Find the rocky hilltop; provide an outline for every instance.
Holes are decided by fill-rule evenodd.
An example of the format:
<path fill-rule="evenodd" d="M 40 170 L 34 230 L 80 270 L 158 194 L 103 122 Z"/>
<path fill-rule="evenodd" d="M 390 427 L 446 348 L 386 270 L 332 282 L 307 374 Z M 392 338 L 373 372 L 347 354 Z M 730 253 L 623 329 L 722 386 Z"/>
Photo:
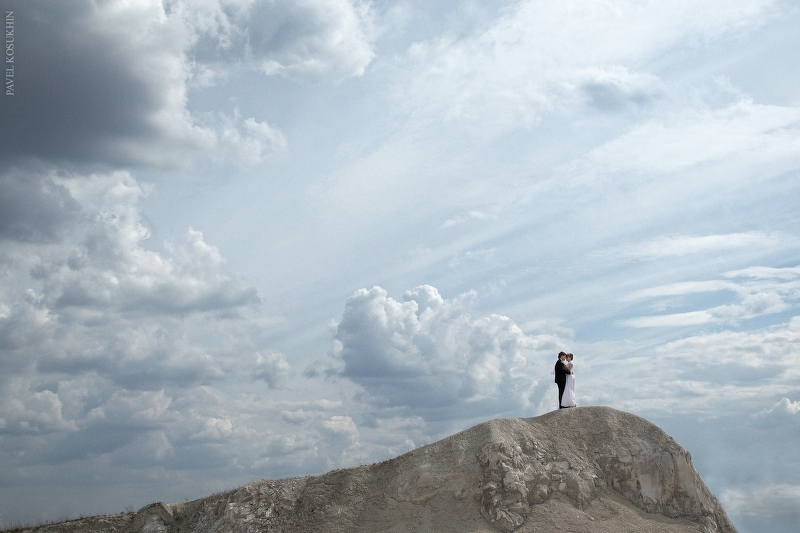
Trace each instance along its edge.
<path fill-rule="evenodd" d="M 534 418 L 492 420 L 382 463 L 333 471 L 320 476 L 254 482 L 241 488 L 182 503 L 153 503 L 134 513 L 80 519 L 22 530 L 33 533 L 153 532 L 176 533 L 238 533 L 275 532 L 292 533 L 415 532 L 495 532 L 542 533 L 572 531 L 605 533 L 632 532 L 736 533 L 724 511 L 691 464 L 691 456 L 659 428 L 637 416 L 604 407 L 582 407 L 556 411 Z"/>

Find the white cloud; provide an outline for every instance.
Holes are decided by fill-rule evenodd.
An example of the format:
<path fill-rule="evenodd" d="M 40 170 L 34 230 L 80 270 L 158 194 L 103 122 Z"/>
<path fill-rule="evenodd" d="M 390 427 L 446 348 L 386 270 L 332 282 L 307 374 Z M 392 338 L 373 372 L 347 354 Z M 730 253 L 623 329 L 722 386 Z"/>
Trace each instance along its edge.
<path fill-rule="evenodd" d="M 361 435 L 357 426 L 350 416 L 342 415 L 332 416 L 329 420 L 322 422 L 321 433 L 326 444 L 329 467 L 339 466 L 343 464 L 351 464 L 364 461 L 370 455 L 361 442 Z"/>
<path fill-rule="evenodd" d="M 457 215 L 445 221 L 442 226 L 443 228 L 447 228 L 462 224 L 472 219 L 483 220 L 487 218 L 485 214 L 479 211 L 473 210 L 464 215 Z"/>
<path fill-rule="evenodd" d="M 148 428 L 167 421 L 168 411 L 172 398 L 165 395 L 163 391 L 150 392 L 146 391 L 135 392 L 131 391 L 117 391 L 103 405 L 93 408 L 86 417 L 89 422 L 132 427 Z"/>
<path fill-rule="evenodd" d="M 338 415 L 332 417 L 328 420 L 323 422 L 323 427 L 331 432 L 344 437 L 351 444 L 358 442 L 359 435 L 357 427 L 351 417 L 347 416 Z"/>
<path fill-rule="evenodd" d="M 465 264 L 490 262 L 495 255 L 496 249 L 492 248 L 490 249 L 468 250 L 461 253 L 456 253 L 448 263 L 448 267 L 452 269 L 457 269 Z"/>
<path fill-rule="evenodd" d="M 604 257 L 626 260 L 645 260 L 649 261 L 672 257 L 681 257 L 689 255 L 706 254 L 718 254 L 737 249 L 759 247 L 768 248 L 774 246 L 784 239 L 794 239 L 790 236 L 773 233 L 767 234 L 760 232 L 747 232 L 718 235 L 666 235 L 649 241 L 628 245 L 620 246 L 604 250 L 597 255 Z"/>
<path fill-rule="evenodd" d="M 799 109 L 757 104 L 747 99 L 719 109 L 710 109 L 702 105 L 684 108 L 677 116 L 661 116 L 638 125 L 628 133 L 592 150 L 574 166 L 572 173 L 590 178 L 632 175 L 651 180 L 657 180 L 694 169 L 706 170 L 703 175 L 709 180 L 706 185 L 716 185 L 721 179 L 728 184 L 732 175 L 755 175 L 754 180 L 766 175 L 763 165 L 759 168 L 752 165 L 754 159 L 762 160 L 770 166 L 770 172 L 777 173 L 795 168 L 800 137 L 797 125 L 800 114 Z M 714 162 L 729 172 L 710 175 L 703 166 Z M 687 178 L 696 179 L 692 173 Z M 752 238 L 745 235 L 739 238 Z"/>
<path fill-rule="evenodd" d="M 233 431 L 233 425 L 231 421 L 232 420 L 209 417 L 204 420 L 202 429 L 196 433 L 191 435 L 190 439 L 197 440 L 204 440 L 221 441 L 232 435 Z"/>
<path fill-rule="evenodd" d="M 790 308 L 777 293 L 763 293 L 744 295 L 741 304 L 723 305 L 710 308 L 705 310 L 646 317 L 633 318 L 624 321 L 625 325 L 638 328 L 655 327 L 676 327 L 728 322 L 749 319 L 768 314 L 778 313 Z"/>
<path fill-rule="evenodd" d="M 653 327 L 679 327 L 683 326 L 734 322 L 782 312 L 792 308 L 800 297 L 800 285 L 796 268 L 781 269 L 746 269 L 723 274 L 729 280 L 713 280 L 697 282 L 682 282 L 635 291 L 624 299 L 628 301 L 654 299 L 665 297 L 671 298 L 689 295 L 728 291 L 737 297 L 738 303 L 713 306 L 705 309 L 654 316 L 636 317 L 622 321 L 625 326 L 640 328 Z"/>
<path fill-rule="evenodd" d="M 787 323 L 765 329 L 752 332 L 740 331 L 726 331 L 718 333 L 701 334 L 663 344 L 663 352 L 690 357 L 701 352 L 707 358 L 721 364 L 737 363 L 754 366 L 766 365 L 773 361 L 785 370 L 790 370 L 794 360 L 800 356 L 800 349 L 794 344 L 800 337 L 800 317 L 794 317 Z"/>
<path fill-rule="evenodd" d="M 724 275 L 727 277 L 747 277 L 755 279 L 768 279 L 795 280 L 800 278 L 800 266 L 798 267 L 777 268 L 771 267 L 753 267 L 729 272 Z"/>
<path fill-rule="evenodd" d="M 210 115 L 201 115 L 194 119 L 214 132 L 215 136 L 207 148 L 213 159 L 222 163 L 229 161 L 242 168 L 254 167 L 266 162 L 287 150 L 287 142 L 283 134 L 276 128 L 264 122 L 257 121 L 254 117 L 243 119 L 237 108 L 231 116 L 221 113 Z"/>
<path fill-rule="evenodd" d="M 170 421 L 182 420 L 182 437 L 226 435 L 224 422 L 200 429 L 170 410 L 173 394 L 181 395 L 201 383 L 220 382 L 226 373 L 236 369 L 238 353 L 256 352 L 254 336 L 239 311 L 258 301 L 254 289 L 244 289 L 228 274 L 226 261 L 217 248 L 205 241 L 201 232 L 189 228 L 184 242 L 167 245 L 162 253 L 145 247 L 150 231 L 143 225 L 138 205 L 149 189 L 121 171 L 87 176 L 56 173 L 44 175 L 79 208 L 61 229 L 58 240 L 12 242 L 5 248 L 11 257 L 0 294 L 0 360 L 5 371 L 0 376 L 1 415 L 6 434 L 25 435 L 66 432 L 74 435 L 58 450 L 35 449 L 55 463 L 92 454 L 110 453 L 130 442 L 132 433 L 161 430 Z M 260 377 L 274 386 L 290 369 L 281 355 L 255 362 Z M 208 321 L 210 314 L 226 314 L 223 321 Z M 226 419 L 206 414 L 206 419 Z M 107 432 L 115 433 L 114 437 L 101 436 Z"/>
<path fill-rule="evenodd" d="M 266 354 L 256 353 L 255 362 L 251 369 L 253 377 L 263 380 L 272 388 L 277 387 L 282 380 L 291 373 L 291 367 L 287 362 L 284 355 L 279 353 L 264 353 Z"/>
<path fill-rule="evenodd" d="M 197 33 L 198 37 L 192 48 L 193 54 L 198 60 L 224 70 L 231 65 L 224 62 L 244 64 L 268 74 L 278 74 L 291 78 L 318 80 L 330 79 L 337 81 L 362 74 L 375 55 L 371 41 L 375 36 L 370 5 L 366 2 L 346 0 L 325 1 L 321 0 L 230 0 L 217 2 L 173 2 L 172 9 L 183 17 Z"/>
<path fill-rule="evenodd" d="M 280 414 L 283 420 L 291 424 L 301 424 L 310 420 L 313 418 L 313 414 L 301 409 L 296 410 L 285 410 Z"/>
<path fill-rule="evenodd" d="M 2 401 L 0 405 L 0 413 L 3 423 L 2 431 L 14 433 L 41 433 L 65 431 L 78 431 L 78 426 L 74 421 L 63 418 L 62 403 L 57 393 L 50 390 L 32 391 L 24 380 L 18 378 L 11 381 L 2 393 Z"/>
<path fill-rule="evenodd" d="M 721 291 L 726 290 L 735 290 L 738 286 L 731 282 L 716 280 L 711 280 L 707 281 L 697 281 L 681 282 L 644 289 L 636 291 L 627 297 L 628 300 L 645 299 L 666 296 L 678 296 Z"/>
<path fill-rule="evenodd" d="M 415 68 L 414 79 L 397 98 L 407 109 L 427 108 L 436 115 L 454 119 L 481 119 L 483 126 L 495 130 L 534 125 L 543 115 L 564 112 L 588 104 L 605 111 L 617 111 L 644 105 L 661 97 L 661 81 L 645 70 L 645 64 L 672 47 L 690 48 L 728 33 L 740 33 L 759 26 L 778 9 L 772 2 L 742 0 L 718 10 L 717 1 L 652 3 L 646 8 L 633 1 L 605 2 L 564 2 L 553 4 L 534 1 L 522 2 L 508 9 L 491 28 L 476 36 L 443 36 L 431 42 L 416 43 L 409 49 L 409 61 Z"/>
<path fill-rule="evenodd" d="M 224 270 L 224 261 L 215 247 L 204 242 L 201 232 L 189 229 L 184 243 L 166 246 L 172 257 L 144 248 L 144 243 L 150 236 L 149 230 L 141 223 L 138 203 L 147 190 L 125 171 L 108 175 L 95 175 L 88 178 L 74 177 L 63 182 L 85 206 L 85 222 L 73 235 L 69 244 L 40 255 L 39 263 L 33 267 L 34 276 L 43 284 L 43 294 L 49 307 L 67 312 L 71 309 L 112 309 L 124 313 L 145 311 L 160 313 L 187 313 L 236 307 L 259 302 L 254 289 L 240 289 Z"/>
<path fill-rule="evenodd" d="M 395 301 L 380 287 L 358 290 L 347 302 L 336 332 L 332 355 L 341 366 L 339 374 L 364 387 L 374 405 L 403 406 L 415 409 L 454 409 L 461 412 L 468 404 L 479 410 L 481 404 L 490 404 L 502 409 L 526 404 L 531 385 L 532 357 L 540 350 L 553 350 L 552 337 L 532 337 L 525 334 L 507 317 L 496 315 L 473 317 L 470 303 L 475 297 L 475 293 L 467 293 L 454 300 L 444 300 L 435 288 L 427 285 L 405 292 L 403 302 Z"/>
<path fill-rule="evenodd" d="M 752 423 L 757 427 L 764 429 L 775 429 L 789 427 L 796 427 L 800 422 L 800 401 L 792 401 L 788 398 L 784 397 L 774 405 L 755 414 L 750 417 Z"/>
<path fill-rule="evenodd" d="M 651 420 L 661 420 L 680 425 L 682 420 L 697 419 L 701 425 L 710 420 L 735 420 L 736 428 L 758 443 L 764 437 L 752 432 L 767 429 L 777 442 L 786 442 L 788 435 L 797 435 L 796 401 L 781 398 L 796 398 L 800 372 L 800 317 L 795 317 L 787 322 L 748 331 L 735 328 L 711 333 L 700 330 L 674 341 L 661 340 L 657 342 L 624 340 L 573 344 L 578 367 L 577 388 L 579 405 L 607 405 L 639 414 Z M 709 432 L 702 442 L 694 442 L 695 447 L 703 446 L 714 432 Z M 748 454 L 752 451 L 737 450 L 739 454 Z"/>

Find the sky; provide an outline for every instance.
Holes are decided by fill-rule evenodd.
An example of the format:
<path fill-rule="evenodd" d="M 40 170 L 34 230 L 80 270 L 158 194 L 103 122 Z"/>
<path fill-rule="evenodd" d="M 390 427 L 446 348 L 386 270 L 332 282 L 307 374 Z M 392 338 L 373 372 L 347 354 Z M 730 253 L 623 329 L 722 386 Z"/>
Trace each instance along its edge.
<path fill-rule="evenodd" d="M 0 100 L 0 527 L 137 509 L 151 502 L 194 499 L 260 479 L 320 474 L 332 469 L 382 461 L 495 417 L 533 417 L 555 409 L 557 390 L 550 372 L 561 349 L 575 354 L 577 404 L 608 406 L 642 416 L 664 429 L 692 454 L 694 464 L 741 533 L 796 531 L 800 520 L 800 143 L 800 2 L 774 0 L 388 1 L 334 0 L 0 0 L 5 18 L 4 92 Z"/>

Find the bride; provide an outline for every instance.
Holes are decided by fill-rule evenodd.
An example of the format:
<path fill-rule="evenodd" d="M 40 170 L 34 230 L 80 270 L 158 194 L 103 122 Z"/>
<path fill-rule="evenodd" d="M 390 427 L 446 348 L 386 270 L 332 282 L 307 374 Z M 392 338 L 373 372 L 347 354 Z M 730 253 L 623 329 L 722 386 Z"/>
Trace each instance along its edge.
<path fill-rule="evenodd" d="M 576 407 L 575 396 L 575 383 L 573 359 L 574 355 L 570 353 L 566 355 L 565 366 L 569 372 L 566 377 L 566 383 L 564 392 L 562 398 L 561 407 Z"/>

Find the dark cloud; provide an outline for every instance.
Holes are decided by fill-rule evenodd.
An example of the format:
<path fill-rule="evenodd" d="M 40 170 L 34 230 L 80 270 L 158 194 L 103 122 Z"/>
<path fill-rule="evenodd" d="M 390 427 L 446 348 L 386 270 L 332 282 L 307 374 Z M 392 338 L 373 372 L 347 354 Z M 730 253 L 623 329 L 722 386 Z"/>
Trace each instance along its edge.
<path fill-rule="evenodd" d="M 590 99 L 591 105 L 602 111 L 611 112 L 618 112 L 634 106 L 643 106 L 652 102 L 656 96 L 651 92 L 638 88 L 627 88 L 618 83 L 604 82 L 590 82 L 582 86 L 583 91 L 587 94 Z"/>
<path fill-rule="evenodd" d="M 136 63 L 136 49 L 112 28 L 103 27 L 96 3 L 88 0 L 57 2 L 32 0 L 15 6 L 17 45 L 16 61 L 17 85 L 14 98 L 4 98 L 0 110 L 0 157 L 6 161 L 24 157 L 33 157 L 54 161 L 60 161 L 128 163 L 133 156 L 112 148 L 121 141 L 158 137 L 159 133 L 150 120 L 151 115 L 166 105 L 166 90 L 161 80 L 146 76 Z"/>
<path fill-rule="evenodd" d="M 213 119 L 193 115 L 186 105 L 189 82 L 201 85 L 221 72 L 240 66 L 257 68 L 267 73 L 338 81 L 361 73 L 374 56 L 370 42 L 368 10 L 348 3 L 308 2 L 168 2 L 166 8 L 154 2 L 94 2 L 90 0 L 59 2 L 32 0 L 15 6 L 16 58 L 16 89 L 14 97 L 4 97 L 0 103 L 0 161 L 13 162 L 33 158 L 58 164 L 181 167 L 198 158 L 217 153 L 247 165 L 262 161 L 272 153 L 283 149 L 285 142 L 280 132 L 252 118 L 218 116 Z"/>
<path fill-rule="evenodd" d="M 64 186 L 55 182 L 52 175 L 46 172 L 29 171 L 18 169 L 9 169 L 0 176 L 0 241 L 5 239 L 23 242 L 41 243 L 55 241 L 61 236 L 65 228 L 75 223 L 80 212 L 80 207 Z"/>
<path fill-rule="evenodd" d="M 138 429 L 122 425 L 118 427 L 99 427 L 87 429 L 77 432 L 64 434 L 56 438 L 50 439 L 42 449 L 28 455 L 23 463 L 34 464 L 42 462 L 53 465 L 96 457 L 114 452 L 137 438 L 141 433 Z"/>

